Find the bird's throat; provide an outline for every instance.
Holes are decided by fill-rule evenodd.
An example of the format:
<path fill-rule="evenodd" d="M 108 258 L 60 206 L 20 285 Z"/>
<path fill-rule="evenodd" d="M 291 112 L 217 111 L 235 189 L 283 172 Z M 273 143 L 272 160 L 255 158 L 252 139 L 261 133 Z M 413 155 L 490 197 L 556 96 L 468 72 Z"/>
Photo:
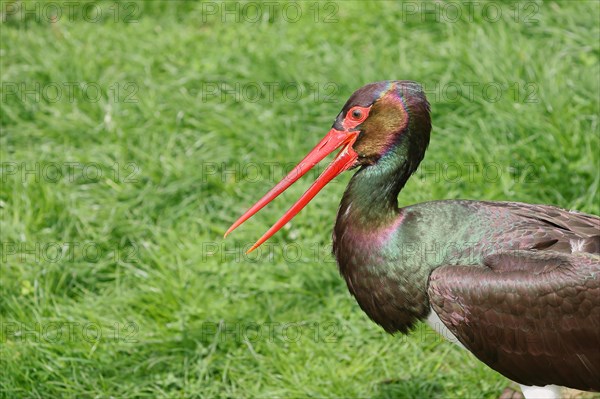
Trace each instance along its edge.
<path fill-rule="evenodd" d="M 413 166 L 408 160 L 403 151 L 396 151 L 385 155 L 374 165 L 362 167 L 351 179 L 341 201 L 335 229 L 349 228 L 353 230 L 371 230 L 376 231 L 396 223 L 401 211 L 398 206 L 398 195 L 418 164 Z"/>

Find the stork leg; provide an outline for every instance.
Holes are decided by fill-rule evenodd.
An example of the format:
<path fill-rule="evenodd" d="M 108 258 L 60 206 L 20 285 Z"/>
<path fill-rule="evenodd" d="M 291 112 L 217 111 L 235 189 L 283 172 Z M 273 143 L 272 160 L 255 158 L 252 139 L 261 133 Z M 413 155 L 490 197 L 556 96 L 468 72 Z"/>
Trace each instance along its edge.
<path fill-rule="evenodd" d="M 526 399 L 560 399 L 560 387 L 553 385 L 548 385 L 543 387 L 537 386 L 528 386 L 519 384 L 523 393 L 523 394 Z"/>
<path fill-rule="evenodd" d="M 506 387 L 501 394 L 498 399 L 524 399 L 524 397 L 522 393 L 519 388 L 515 387 L 514 388 L 510 387 Z"/>

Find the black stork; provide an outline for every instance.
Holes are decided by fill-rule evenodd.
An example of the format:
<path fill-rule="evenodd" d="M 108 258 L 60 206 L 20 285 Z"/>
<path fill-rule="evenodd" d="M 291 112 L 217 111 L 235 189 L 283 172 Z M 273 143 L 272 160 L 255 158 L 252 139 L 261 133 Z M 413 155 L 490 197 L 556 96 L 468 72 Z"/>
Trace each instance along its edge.
<path fill-rule="evenodd" d="M 341 147 L 341 151 L 313 184 L 285 214 L 249 251 L 259 246 L 290 220 L 331 180 L 345 170 L 358 168 L 343 194 L 333 233 L 333 251 L 349 290 L 367 315 L 389 333 L 406 333 L 421 320 L 468 350 L 488 366 L 521 385 L 525 397 L 556 397 L 560 386 L 589 391 L 600 391 L 600 217 L 550 206 L 511 202 L 456 200 L 433 201 L 404 207 L 398 207 L 398 194 L 423 158 L 430 139 L 430 106 L 420 85 L 410 81 L 384 81 L 366 85 L 353 93 L 337 117 L 330 131 L 290 173 L 231 226 L 225 236 L 257 212 L 333 151 Z"/>

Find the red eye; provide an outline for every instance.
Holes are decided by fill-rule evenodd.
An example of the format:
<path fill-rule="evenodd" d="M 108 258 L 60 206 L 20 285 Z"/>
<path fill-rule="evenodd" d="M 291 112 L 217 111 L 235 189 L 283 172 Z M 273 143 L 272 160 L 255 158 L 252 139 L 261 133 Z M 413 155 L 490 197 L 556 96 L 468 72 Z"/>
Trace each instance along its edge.
<path fill-rule="evenodd" d="M 370 107 L 364 107 L 356 106 L 351 108 L 346 115 L 346 120 L 350 125 L 355 126 L 363 122 L 367 117 L 369 113 Z"/>

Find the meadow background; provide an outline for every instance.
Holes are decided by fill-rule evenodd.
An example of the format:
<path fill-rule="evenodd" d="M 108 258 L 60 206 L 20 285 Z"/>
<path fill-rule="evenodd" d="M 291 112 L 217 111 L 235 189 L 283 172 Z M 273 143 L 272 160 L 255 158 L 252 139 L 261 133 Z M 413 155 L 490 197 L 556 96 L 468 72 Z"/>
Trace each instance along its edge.
<path fill-rule="evenodd" d="M 509 382 L 422 325 L 409 337 L 387 335 L 361 312 L 345 285 L 330 254 L 330 236 L 339 199 L 351 174 L 341 176 L 265 246 L 250 256 L 243 253 L 311 183 L 312 173 L 226 239 L 221 236 L 230 224 L 294 165 L 326 132 L 350 93 L 367 82 L 391 79 L 413 79 L 424 84 L 432 105 L 433 137 L 422 167 L 399 196 L 401 205 L 440 199 L 509 200 L 551 204 L 599 214 L 599 65 L 600 3 L 596 1 L 500 2 L 342 2 L 74 2 L 2 1 L 0 43 L 2 85 L 0 222 L 2 247 L 0 277 L 0 397 L 99 397 L 385 397 L 496 398 Z"/>

